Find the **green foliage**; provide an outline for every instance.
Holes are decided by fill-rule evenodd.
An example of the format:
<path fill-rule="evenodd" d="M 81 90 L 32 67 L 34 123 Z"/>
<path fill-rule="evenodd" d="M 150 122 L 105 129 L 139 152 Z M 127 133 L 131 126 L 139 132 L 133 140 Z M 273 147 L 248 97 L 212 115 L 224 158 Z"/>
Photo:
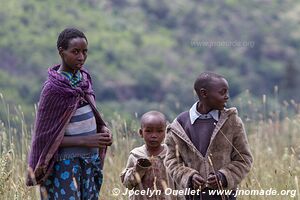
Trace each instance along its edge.
<path fill-rule="evenodd" d="M 279 88 L 279 94 L 278 101 L 292 98 L 299 102 L 300 95 L 297 91 L 299 83 L 299 63 L 300 30 L 298 26 L 298 13 L 300 6 L 298 1 L 288 0 L 283 3 L 279 0 L 258 2 L 252 1 L 238 1 L 232 0 L 222 1 L 186 1 L 174 0 L 171 4 L 168 0 L 140 1 L 127 0 L 123 1 L 115 0 L 111 1 L 89 0 L 84 1 L 76 0 L 71 2 L 30 0 L 26 1 L 13 0 L 7 1 L 1 0 L 0 17 L 0 60 L 0 92 L 4 94 L 8 102 L 12 104 L 22 104 L 27 114 L 32 112 L 31 105 L 37 102 L 41 86 L 47 75 L 47 68 L 60 62 L 56 49 L 56 41 L 59 33 L 63 28 L 73 26 L 80 28 L 86 33 L 89 43 L 89 54 L 86 65 L 93 77 L 97 100 L 103 105 L 108 105 L 112 102 L 118 102 L 122 105 L 134 105 L 117 107 L 121 113 L 129 113 L 140 112 L 151 107 L 145 105 L 142 109 L 134 110 L 144 104 L 164 105 L 167 116 L 173 116 L 189 106 L 195 100 L 192 91 L 193 81 L 199 73 L 205 70 L 215 71 L 224 74 L 230 82 L 231 96 L 234 102 L 238 95 L 247 89 L 259 99 L 262 94 L 270 93 L 277 84 Z"/>

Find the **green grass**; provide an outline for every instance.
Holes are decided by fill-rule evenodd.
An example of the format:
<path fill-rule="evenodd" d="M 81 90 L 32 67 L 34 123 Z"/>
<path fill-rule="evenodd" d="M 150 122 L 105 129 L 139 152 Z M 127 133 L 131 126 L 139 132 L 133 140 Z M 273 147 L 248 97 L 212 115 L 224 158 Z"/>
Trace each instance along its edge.
<path fill-rule="evenodd" d="M 245 180 L 240 185 L 240 189 L 270 190 L 270 188 L 278 191 L 285 190 L 295 190 L 294 198 L 290 196 L 270 196 L 246 195 L 238 197 L 242 200 L 291 199 L 300 199 L 299 190 L 300 166 L 300 114 L 291 117 L 287 115 L 280 120 L 276 117 L 272 118 L 248 118 L 244 120 L 254 158 L 254 165 L 251 171 Z M 25 187 L 25 179 L 27 160 L 27 156 L 30 145 L 30 141 L 32 125 L 25 122 L 23 114 L 20 108 L 14 108 L 14 114 L 10 114 L 10 108 L 2 104 L 6 110 L 7 118 L 0 121 L 0 199 L 39 199 L 39 191 L 37 187 Z M 101 191 L 100 200 L 119 199 L 117 200 L 127 199 L 126 196 L 112 196 L 112 188 L 125 189 L 120 182 L 119 174 L 125 166 L 127 161 L 129 151 L 135 147 L 141 145 L 142 141 L 137 134 L 138 127 L 138 123 L 135 118 L 130 122 L 126 122 L 119 116 L 115 116 L 110 124 L 113 134 L 114 141 L 113 145 L 109 148 L 104 167 L 104 182 Z"/>

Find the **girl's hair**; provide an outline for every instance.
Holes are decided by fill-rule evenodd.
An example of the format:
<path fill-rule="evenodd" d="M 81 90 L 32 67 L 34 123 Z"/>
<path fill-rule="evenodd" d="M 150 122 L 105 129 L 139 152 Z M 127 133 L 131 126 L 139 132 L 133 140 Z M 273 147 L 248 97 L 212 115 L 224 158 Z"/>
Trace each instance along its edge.
<path fill-rule="evenodd" d="M 57 41 L 57 48 L 58 50 L 60 46 L 61 47 L 64 49 L 67 49 L 69 45 L 69 41 L 74 38 L 84 38 L 88 43 L 88 41 L 84 33 L 79 30 L 75 28 L 65 28 L 59 35 Z"/>

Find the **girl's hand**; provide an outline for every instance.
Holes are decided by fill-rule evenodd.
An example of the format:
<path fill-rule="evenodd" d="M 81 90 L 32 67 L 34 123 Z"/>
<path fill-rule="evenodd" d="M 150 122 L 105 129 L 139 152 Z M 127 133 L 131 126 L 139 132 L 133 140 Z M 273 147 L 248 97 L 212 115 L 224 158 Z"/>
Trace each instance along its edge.
<path fill-rule="evenodd" d="M 110 129 L 109 129 L 105 126 L 103 126 L 100 133 L 102 137 L 102 139 L 101 139 L 104 144 L 104 146 L 111 146 L 112 142 L 112 135 Z"/>
<path fill-rule="evenodd" d="M 84 146 L 92 148 L 98 147 L 102 147 L 109 146 L 112 144 L 112 138 L 110 133 L 105 132 L 101 132 L 101 133 L 94 134 L 92 135 L 84 136 Z"/>
<path fill-rule="evenodd" d="M 64 136 L 64 137 L 60 146 L 63 147 L 72 147 L 77 146 L 93 148 L 103 147 L 110 146 L 112 143 L 112 135 L 110 131 L 107 127 L 103 127 L 100 133 L 93 134 L 84 136 L 75 136 L 69 137 L 71 136 Z"/>

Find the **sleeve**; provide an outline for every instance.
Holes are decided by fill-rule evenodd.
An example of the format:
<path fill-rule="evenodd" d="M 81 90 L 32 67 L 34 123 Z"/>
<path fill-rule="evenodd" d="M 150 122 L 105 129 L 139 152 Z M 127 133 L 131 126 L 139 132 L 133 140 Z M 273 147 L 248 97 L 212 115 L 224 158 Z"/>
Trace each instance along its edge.
<path fill-rule="evenodd" d="M 194 174 L 198 173 L 196 170 L 189 167 L 186 167 L 178 150 L 178 146 L 174 140 L 172 136 L 172 131 L 168 130 L 165 142 L 167 146 L 167 151 L 165 160 L 165 164 L 167 171 L 174 182 L 182 188 L 189 188 L 191 185 L 191 179 Z"/>
<path fill-rule="evenodd" d="M 226 178 L 227 183 L 227 187 L 228 189 L 232 189 L 236 187 L 246 176 L 249 172 L 252 166 L 253 160 L 246 134 L 242 120 L 237 116 L 236 115 L 236 119 L 235 119 L 233 124 L 232 125 L 232 130 L 234 131 L 233 142 L 232 147 L 233 145 L 233 151 L 231 155 L 231 161 L 228 165 L 224 167 L 219 170 Z"/>
<path fill-rule="evenodd" d="M 124 186 L 129 189 L 133 189 L 134 188 L 138 185 L 142 178 L 145 174 L 148 169 L 148 167 L 142 167 L 137 165 L 137 160 L 138 160 L 134 155 L 130 154 L 128 159 L 126 167 L 122 172 L 120 176 L 121 177 L 121 181 Z"/>
<path fill-rule="evenodd" d="M 220 181 L 223 188 L 227 188 L 228 183 L 227 182 L 225 175 L 219 171 L 217 171 L 216 174 L 218 181 Z"/>

